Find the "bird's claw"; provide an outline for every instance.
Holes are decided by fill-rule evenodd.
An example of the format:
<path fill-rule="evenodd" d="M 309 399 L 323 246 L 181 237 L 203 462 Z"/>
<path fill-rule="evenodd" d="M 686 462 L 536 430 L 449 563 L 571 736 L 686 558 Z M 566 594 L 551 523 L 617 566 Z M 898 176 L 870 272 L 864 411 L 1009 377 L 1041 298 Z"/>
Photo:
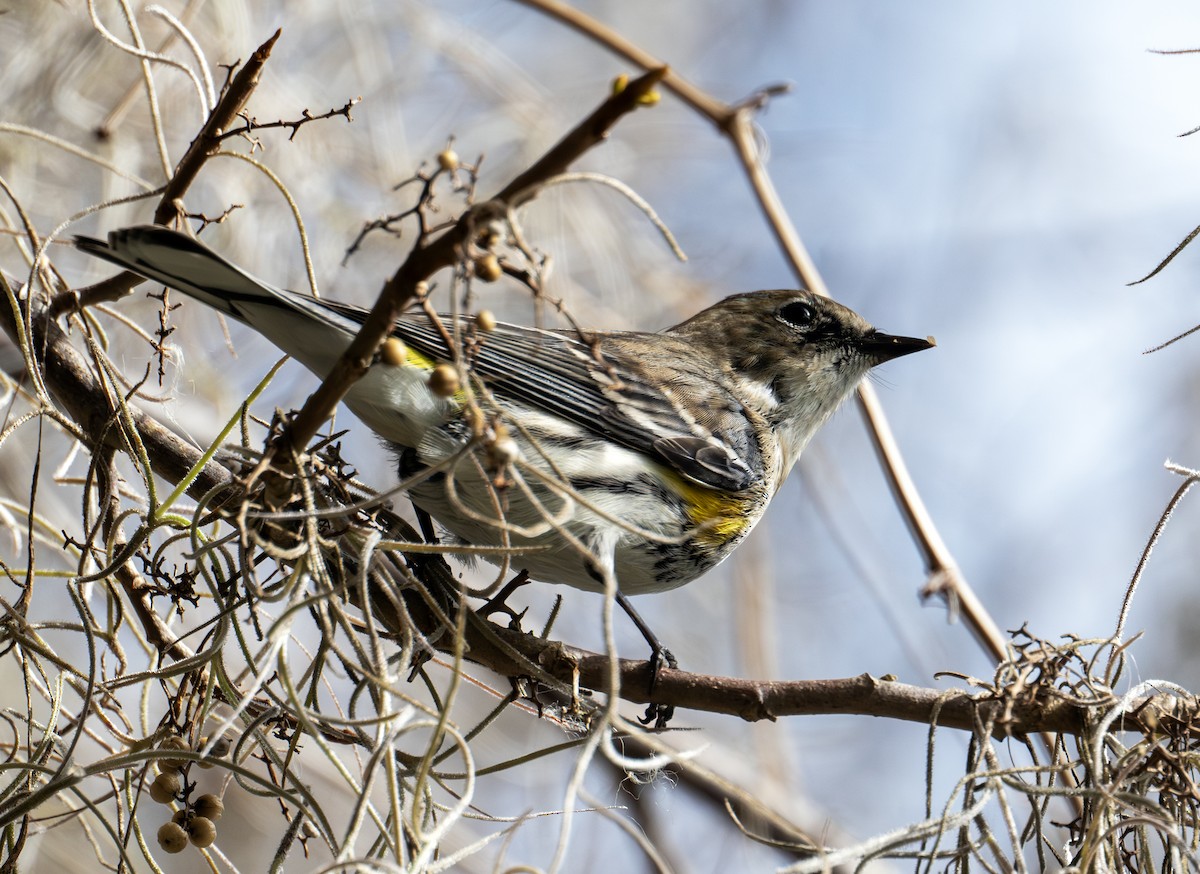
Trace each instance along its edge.
<path fill-rule="evenodd" d="M 650 695 L 654 694 L 660 674 L 664 666 L 673 670 L 678 668 L 678 661 L 670 650 L 660 645 L 653 648 L 648 664 L 650 675 L 647 687 Z M 665 729 L 673 716 L 675 708 L 670 705 L 652 703 L 647 706 L 645 714 L 639 718 L 639 722 L 644 725 L 653 725 L 654 730 Z"/>

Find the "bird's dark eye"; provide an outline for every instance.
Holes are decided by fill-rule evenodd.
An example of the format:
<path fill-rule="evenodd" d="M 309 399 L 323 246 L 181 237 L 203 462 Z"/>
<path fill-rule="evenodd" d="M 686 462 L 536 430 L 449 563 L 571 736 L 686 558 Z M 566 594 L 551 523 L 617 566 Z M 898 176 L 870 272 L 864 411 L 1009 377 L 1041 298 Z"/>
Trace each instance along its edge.
<path fill-rule="evenodd" d="M 799 302 L 793 302 L 782 307 L 778 312 L 779 317 L 786 322 L 798 328 L 806 329 L 813 326 L 817 318 L 817 312 L 810 304 Z"/>

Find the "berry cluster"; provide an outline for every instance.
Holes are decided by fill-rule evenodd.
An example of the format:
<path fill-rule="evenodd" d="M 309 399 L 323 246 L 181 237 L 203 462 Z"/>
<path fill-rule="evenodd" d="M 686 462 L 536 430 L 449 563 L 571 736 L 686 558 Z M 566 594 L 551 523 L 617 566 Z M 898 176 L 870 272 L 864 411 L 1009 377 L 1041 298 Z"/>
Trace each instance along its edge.
<path fill-rule="evenodd" d="M 195 784 L 189 781 L 188 772 L 193 763 L 204 769 L 213 767 L 215 763 L 209 759 L 197 761 L 186 758 L 173 758 L 168 755 L 157 761 L 159 772 L 149 787 L 149 795 L 156 803 L 169 804 L 179 801 L 184 805 L 173 813 L 172 819 L 160 827 L 157 833 L 158 843 L 165 852 L 173 854 L 182 852 L 189 842 L 198 848 L 209 847 L 216 839 L 216 822 L 222 817 L 224 810 L 222 799 L 217 795 L 209 793 L 190 799 Z M 173 734 L 160 743 L 159 750 L 172 752 L 192 749 L 184 739 Z M 222 739 L 213 745 L 212 758 L 221 758 L 229 752 L 229 742 Z M 201 738 L 200 748 L 207 746 L 207 738 Z"/>

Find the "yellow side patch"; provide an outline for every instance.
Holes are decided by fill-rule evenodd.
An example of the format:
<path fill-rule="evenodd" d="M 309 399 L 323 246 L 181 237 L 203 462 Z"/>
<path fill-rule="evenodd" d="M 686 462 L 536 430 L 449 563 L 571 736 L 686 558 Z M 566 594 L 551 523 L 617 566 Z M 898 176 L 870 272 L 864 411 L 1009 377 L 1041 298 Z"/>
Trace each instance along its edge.
<path fill-rule="evenodd" d="M 428 356 L 415 349 L 410 344 L 404 343 L 405 365 L 419 369 L 427 376 L 442 362 Z M 447 399 L 452 400 L 460 406 L 464 405 L 467 401 L 465 389 L 460 389 Z"/>
<path fill-rule="evenodd" d="M 699 528 L 696 539 L 703 545 L 716 546 L 742 534 L 752 523 L 751 513 L 755 500 L 751 493 L 732 494 L 711 489 L 692 483 L 672 471 L 664 470 L 663 477 L 671 488 L 683 498 L 689 520 Z"/>
<path fill-rule="evenodd" d="M 416 350 L 410 345 L 406 344 L 406 360 L 408 365 L 417 367 L 426 371 L 430 371 L 437 365 L 436 361 Z"/>

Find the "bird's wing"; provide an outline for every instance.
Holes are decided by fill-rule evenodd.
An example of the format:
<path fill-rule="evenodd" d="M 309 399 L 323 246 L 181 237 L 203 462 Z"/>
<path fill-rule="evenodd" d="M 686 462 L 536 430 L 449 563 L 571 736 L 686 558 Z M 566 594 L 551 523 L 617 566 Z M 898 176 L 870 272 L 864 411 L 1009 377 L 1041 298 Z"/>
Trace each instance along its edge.
<path fill-rule="evenodd" d="M 762 477 L 761 449 L 744 409 L 713 367 L 682 339 L 668 334 L 608 333 L 590 340 L 577 334 L 500 324 L 493 332 L 479 334 L 466 355 L 471 366 L 496 395 L 562 419 L 657 460 L 697 484 L 733 493 L 753 487 Z M 264 283 L 195 240 L 166 228 L 142 226 L 112 232 L 107 242 L 84 237 L 76 238 L 78 248 L 185 292 L 250 325 L 316 371 L 324 374 L 366 317 L 364 309 L 299 294 Z M 419 317 L 398 322 L 393 333 L 431 359 L 449 360 L 454 356 L 435 325 Z M 685 403 L 700 396 L 703 403 Z"/>
<path fill-rule="evenodd" d="M 663 334 L 621 333 L 589 336 L 499 323 L 490 333 L 467 332 L 465 322 L 463 334 L 472 338 L 464 347 L 470 368 L 496 396 L 560 418 L 659 461 L 695 483 L 724 491 L 743 491 L 761 480 L 760 449 L 744 409 L 716 374 L 697 372 L 706 369 L 674 347 L 682 341 Z M 415 350 L 437 361 L 453 358 L 441 332 L 428 320 L 418 316 L 398 322 L 393 333 Z M 702 418 L 683 404 L 683 394 L 703 396 Z M 354 309 L 325 302 L 347 317 L 354 318 Z M 643 364 L 652 352 L 656 362 L 651 372 Z M 442 316 L 443 326 L 452 327 L 453 317 Z"/>

